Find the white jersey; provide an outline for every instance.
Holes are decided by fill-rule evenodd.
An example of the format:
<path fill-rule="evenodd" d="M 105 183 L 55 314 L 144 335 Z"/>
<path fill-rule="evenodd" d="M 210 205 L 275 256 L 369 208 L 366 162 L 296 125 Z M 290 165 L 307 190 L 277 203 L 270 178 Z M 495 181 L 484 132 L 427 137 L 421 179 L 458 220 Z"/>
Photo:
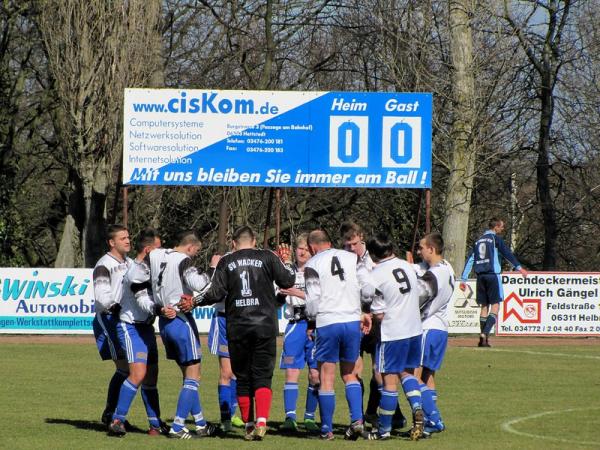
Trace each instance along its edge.
<path fill-rule="evenodd" d="M 316 254 L 306 263 L 304 272 L 306 287 L 306 297 L 307 313 L 309 317 L 316 317 L 317 328 L 337 323 L 346 323 L 360 320 L 361 312 L 361 287 L 365 285 L 367 273 L 364 265 L 359 265 L 357 255 L 347 251 L 330 248 Z"/>
<path fill-rule="evenodd" d="M 131 264 L 123 279 L 123 289 L 120 314 L 120 320 L 127 323 L 144 322 L 148 321 L 154 314 L 154 302 L 151 293 L 150 269 L 145 260 L 139 261 L 136 258 Z"/>
<path fill-rule="evenodd" d="M 294 307 L 299 307 L 306 306 L 306 299 L 297 296 L 287 295 L 286 298 L 286 303 L 284 311 L 284 316 L 286 319 L 290 319 L 294 318 Z M 305 281 L 304 270 L 297 267 L 295 267 L 295 280 L 294 287 L 304 292 L 306 291 Z"/>
<path fill-rule="evenodd" d="M 359 258 L 359 264 L 365 265 L 364 266 L 367 271 L 371 272 L 375 266 L 375 264 L 370 256 L 369 252 L 366 250 L 364 254 L 360 257 Z"/>
<path fill-rule="evenodd" d="M 97 263 L 94 268 L 93 275 L 93 281 L 95 301 L 95 309 L 96 313 L 101 313 L 106 312 L 116 304 L 120 303 L 122 295 L 122 280 L 132 261 L 130 258 L 126 257 L 124 261 L 117 260 L 111 253 L 106 253 Z"/>
<path fill-rule="evenodd" d="M 381 341 L 386 342 L 409 338 L 422 334 L 422 329 L 419 305 L 419 287 L 416 273 L 411 264 L 394 256 L 377 264 L 370 275 L 376 291 L 371 307 L 371 313 L 376 314 L 385 313 L 381 325 Z"/>
<path fill-rule="evenodd" d="M 196 267 L 193 266 L 191 258 L 185 254 L 172 249 L 160 249 L 153 250 L 150 254 L 150 269 L 151 273 L 152 289 L 154 296 L 154 301 L 161 306 L 174 306 L 179 302 L 183 294 L 191 295 L 195 292 L 201 292 L 209 285 L 210 279 L 206 273 L 199 273 Z"/>
<path fill-rule="evenodd" d="M 445 259 L 435 265 L 429 268 L 421 278 L 426 284 L 427 294 L 427 298 L 421 302 L 421 314 L 423 325 L 423 329 L 436 329 L 446 331 L 448 330 L 448 318 L 447 307 L 453 295 L 455 275 L 453 268 Z"/>

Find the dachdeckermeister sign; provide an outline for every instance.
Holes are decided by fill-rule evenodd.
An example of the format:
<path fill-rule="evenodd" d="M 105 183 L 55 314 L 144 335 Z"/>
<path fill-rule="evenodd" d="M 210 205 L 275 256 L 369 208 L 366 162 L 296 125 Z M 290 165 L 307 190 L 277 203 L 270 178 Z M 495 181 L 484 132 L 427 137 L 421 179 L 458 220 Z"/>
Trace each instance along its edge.
<path fill-rule="evenodd" d="M 501 274 L 504 291 L 504 300 L 501 305 L 497 331 L 498 335 L 583 335 L 600 335 L 600 273 L 536 272 L 530 272 L 526 278 L 518 274 Z"/>
<path fill-rule="evenodd" d="M 126 184 L 303 187 L 338 187 L 431 188 L 432 95 L 428 93 L 390 93 L 259 91 L 218 91 L 159 89 L 126 89 L 124 103 L 124 129 L 123 178 Z"/>

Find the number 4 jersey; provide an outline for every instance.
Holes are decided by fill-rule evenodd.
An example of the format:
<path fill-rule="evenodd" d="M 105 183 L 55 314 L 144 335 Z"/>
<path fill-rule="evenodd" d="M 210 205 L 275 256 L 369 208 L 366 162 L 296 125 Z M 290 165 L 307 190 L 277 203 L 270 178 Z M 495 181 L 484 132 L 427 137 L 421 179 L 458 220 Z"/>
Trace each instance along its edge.
<path fill-rule="evenodd" d="M 346 323 L 360 320 L 361 314 L 361 287 L 365 287 L 365 280 L 368 275 L 367 269 L 363 265 L 359 265 L 357 255 L 347 251 L 330 248 L 316 254 L 306 264 L 304 273 L 306 288 L 307 310 L 310 317 L 316 317 L 317 328 L 337 323 Z"/>

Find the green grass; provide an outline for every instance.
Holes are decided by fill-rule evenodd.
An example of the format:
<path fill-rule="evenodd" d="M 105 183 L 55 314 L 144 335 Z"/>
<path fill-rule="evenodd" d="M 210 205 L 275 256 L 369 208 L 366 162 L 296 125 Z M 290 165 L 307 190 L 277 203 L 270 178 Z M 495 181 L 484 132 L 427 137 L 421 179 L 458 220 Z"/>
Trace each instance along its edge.
<path fill-rule="evenodd" d="M 340 434 L 335 441 L 324 443 L 314 439 L 281 436 L 272 431 L 263 443 L 245 443 L 241 431 L 228 438 L 180 442 L 133 432 L 121 439 L 107 437 L 99 422 L 104 403 L 107 383 L 113 372 L 112 362 L 100 362 L 91 337 L 88 345 L 66 341 L 58 344 L 10 343 L 0 341 L 0 449 L 66 449 L 193 448 L 236 448 L 249 446 L 256 448 L 279 448 L 294 446 L 305 449 L 319 447 L 388 448 L 416 446 L 431 449 L 553 449 L 600 448 L 600 379 L 597 374 L 600 363 L 600 345 L 551 346 L 535 347 L 496 347 L 489 349 L 450 346 L 444 366 L 438 375 L 439 403 L 448 431 L 421 442 L 404 442 L 398 438 L 387 442 L 344 442 Z M 181 376 L 175 363 L 164 360 L 162 349 L 159 388 L 164 419 L 170 420 L 174 412 Z M 201 394 L 205 416 L 211 421 L 218 421 L 217 384 L 217 362 L 204 346 L 203 376 Z M 281 371 L 276 370 L 273 386 L 274 400 L 271 416 L 274 424 L 283 420 L 282 394 L 283 378 Z M 135 399 L 129 420 L 145 431 L 147 425 L 141 398 Z M 341 426 L 348 422 L 348 412 L 342 388 L 339 384 L 335 422 Z M 298 412 L 303 413 L 305 380 L 302 381 Z M 509 421 L 514 421 L 511 432 L 506 429 Z M 403 400 L 403 412 L 409 411 Z"/>

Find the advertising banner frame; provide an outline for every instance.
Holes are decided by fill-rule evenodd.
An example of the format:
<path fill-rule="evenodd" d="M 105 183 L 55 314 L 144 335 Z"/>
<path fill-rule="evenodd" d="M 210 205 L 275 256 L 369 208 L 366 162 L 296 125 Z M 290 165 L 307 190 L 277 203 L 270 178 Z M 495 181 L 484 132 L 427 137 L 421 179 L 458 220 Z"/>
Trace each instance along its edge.
<path fill-rule="evenodd" d="M 247 91 L 168 89 L 125 89 L 124 105 L 123 180 L 125 185 L 189 185 L 218 186 L 368 188 L 414 188 L 427 189 L 431 187 L 431 156 L 433 98 L 431 93 L 296 91 Z"/>

